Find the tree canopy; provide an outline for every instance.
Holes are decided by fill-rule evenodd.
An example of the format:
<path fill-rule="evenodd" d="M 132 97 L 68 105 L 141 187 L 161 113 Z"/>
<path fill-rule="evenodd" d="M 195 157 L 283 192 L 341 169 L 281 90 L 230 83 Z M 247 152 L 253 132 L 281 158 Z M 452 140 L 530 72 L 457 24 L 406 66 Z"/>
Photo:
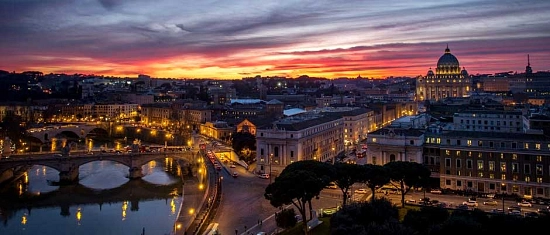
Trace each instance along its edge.
<path fill-rule="evenodd" d="M 275 207 L 281 207 L 284 205 L 293 204 L 298 210 L 306 222 L 306 205 L 311 203 L 311 200 L 318 195 L 325 185 L 319 179 L 315 174 L 309 171 L 301 170 L 295 171 L 288 171 L 275 178 L 274 182 L 268 185 L 263 196 L 268 200 L 269 200 L 271 205 Z M 303 223 L 305 233 L 307 234 L 307 224 L 308 223 Z"/>
<path fill-rule="evenodd" d="M 396 189 L 400 191 L 401 195 L 401 200 L 403 208 L 405 205 L 405 195 L 414 187 L 423 186 L 430 180 L 427 180 L 431 174 L 430 170 L 421 164 L 415 162 L 399 161 L 395 161 L 387 163 L 383 166 L 387 171 L 392 184 Z"/>

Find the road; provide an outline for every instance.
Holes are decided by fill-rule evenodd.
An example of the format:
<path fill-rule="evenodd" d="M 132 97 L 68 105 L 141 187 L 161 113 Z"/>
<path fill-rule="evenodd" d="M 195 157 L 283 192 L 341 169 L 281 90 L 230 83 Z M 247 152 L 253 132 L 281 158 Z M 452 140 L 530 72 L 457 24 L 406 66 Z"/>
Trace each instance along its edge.
<path fill-rule="evenodd" d="M 224 164 L 220 173 L 223 177 L 222 184 L 222 197 L 220 206 L 213 222 L 218 223 L 218 229 L 221 234 L 231 234 L 241 235 L 252 234 L 254 235 L 261 231 L 271 234 L 278 230 L 276 226 L 274 215 L 279 209 L 272 206 L 263 196 L 265 189 L 269 183 L 269 179 L 262 179 L 238 165 L 234 168 L 230 168 L 230 164 Z M 330 208 L 340 206 L 343 198 L 340 189 L 326 189 L 321 192 L 319 199 L 314 199 L 312 202 L 313 209 L 317 211 L 322 208 Z M 358 201 L 365 201 L 369 194 L 354 194 L 351 199 Z M 239 175 L 235 178 L 230 175 L 234 170 Z M 299 213 L 293 205 L 288 208 L 294 208 L 297 214 Z"/>
<path fill-rule="evenodd" d="M 456 206 L 461 204 L 469 198 L 465 196 L 456 195 L 442 194 L 434 194 L 426 192 L 425 195 L 427 197 L 431 200 L 437 200 L 440 202 L 444 202 L 448 204 L 451 204 L 454 209 Z M 488 198 L 477 198 L 478 205 L 477 209 L 479 209 L 488 212 L 494 209 L 503 209 L 507 212 L 507 208 L 512 205 L 517 206 L 517 202 L 510 200 L 504 200 L 504 208 L 502 199 L 494 199 L 497 201 L 497 205 L 483 205 L 483 202 L 492 200 Z M 423 192 L 410 192 L 405 195 L 405 200 L 409 200 L 414 199 L 418 203 L 424 196 Z M 537 212 L 537 209 L 542 208 L 546 208 L 547 205 L 532 204 L 532 207 L 521 207 L 522 214 L 529 212 Z M 386 196 L 393 202 L 401 206 L 401 195 L 394 194 L 390 194 Z M 385 196 L 381 193 L 377 193 L 376 196 Z"/>

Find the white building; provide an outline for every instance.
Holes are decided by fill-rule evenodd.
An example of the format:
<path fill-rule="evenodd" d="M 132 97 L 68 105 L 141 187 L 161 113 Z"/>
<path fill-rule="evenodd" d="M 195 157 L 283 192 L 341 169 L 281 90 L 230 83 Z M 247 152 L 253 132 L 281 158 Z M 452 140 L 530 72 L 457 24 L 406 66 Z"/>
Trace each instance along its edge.
<path fill-rule="evenodd" d="M 415 129 L 389 128 L 385 128 L 369 133 L 367 140 L 367 153 L 365 159 L 357 159 L 357 164 L 368 164 L 383 165 L 390 162 L 397 161 L 408 161 L 412 162 L 423 163 L 423 156 L 422 158 L 424 139 L 424 134 L 422 131 Z"/>
<path fill-rule="evenodd" d="M 292 116 L 274 122 L 270 125 L 262 127 L 258 127 L 256 134 L 257 156 L 257 167 L 255 171 L 258 173 L 272 173 L 277 175 L 288 165 L 296 161 L 308 160 L 327 161 L 333 161 L 336 155 L 344 150 L 343 132 L 344 128 L 344 120 L 341 115 L 330 113 L 307 112 L 302 114 Z"/>

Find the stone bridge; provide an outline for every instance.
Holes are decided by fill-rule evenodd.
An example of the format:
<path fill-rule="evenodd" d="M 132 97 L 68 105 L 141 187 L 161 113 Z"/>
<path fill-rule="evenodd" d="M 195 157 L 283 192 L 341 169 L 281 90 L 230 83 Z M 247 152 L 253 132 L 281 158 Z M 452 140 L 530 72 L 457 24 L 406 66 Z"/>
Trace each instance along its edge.
<path fill-rule="evenodd" d="M 54 138 L 61 136 L 73 138 L 84 138 L 89 135 L 99 133 L 107 134 L 109 127 L 105 128 L 105 125 L 87 124 L 69 124 L 71 125 L 56 126 L 52 126 L 37 128 L 33 128 L 26 131 L 32 136 L 39 140 L 43 143 L 50 142 Z"/>
<path fill-rule="evenodd" d="M 170 199 L 182 194 L 181 182 L 177 182 L 169 185 L 157 185 L 141 180 L 131 180 L 116 188 L 100 190 L 92 189 L 79 184 L 60 187 L 57 190 L 45 193 L 24 195 L 13 197 L 6 195 L 0 199 L 0 210 L 6 213 L 13 212 L 23 209 L 31 210 L 33 208 L 41 208 L 61 206 L 61 215 L 68 215 L 70 207 L 75 205 L 92 204 L 96 204 L 100 206 L 107 203 L 115 203 L 128 201 L 130 210 L 134 211 L 139 209 L 139 201 L 146 201 L 152 199 Z"/>
<path fill-rule="evenodd" d="M 129 167 L 129 179 L 137 179 L 143 177 L 142 166 L 153 160 L 168 158 L 170 157 L 184 160 L 184 165 L 187 165 L 199 157 L 195 153 L 188 151 L 189 152 L 177 153 L 137 153 L 125 154 L 105 153 L 90 155 L 87 154 L 62 156 L 51 154 L 22 155 L 0 160 L 0 176 L 5 174 L 5 172 L 12 171 L 24 167 L 36 165 L 41 165 L 50 167 L 59 171 L 59 184 L 70 184 L 78 181 L 79 171 L 80 166 L 93 161 L 113 161 Z"/>

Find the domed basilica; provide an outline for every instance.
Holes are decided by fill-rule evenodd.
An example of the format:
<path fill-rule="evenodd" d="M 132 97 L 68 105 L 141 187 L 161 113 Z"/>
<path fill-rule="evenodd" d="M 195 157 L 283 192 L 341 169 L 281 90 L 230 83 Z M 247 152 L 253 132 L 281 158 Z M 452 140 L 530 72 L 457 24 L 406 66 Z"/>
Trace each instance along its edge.
<path fill-rule="evenodd" d="M 420 101 L 428 100 L 433 101 L 437 101 L 449 97 L 466 97 L 471 88 L 470 77 L 465 69 L 461 70 L 458 59 L 452 54 L 447 46 L 443 55 L 439 58 L 435 74 L 430 67 L 430 69 L 425 77 L 421 77 L 417 78 L 416 89 L 416 98 Z"/>

